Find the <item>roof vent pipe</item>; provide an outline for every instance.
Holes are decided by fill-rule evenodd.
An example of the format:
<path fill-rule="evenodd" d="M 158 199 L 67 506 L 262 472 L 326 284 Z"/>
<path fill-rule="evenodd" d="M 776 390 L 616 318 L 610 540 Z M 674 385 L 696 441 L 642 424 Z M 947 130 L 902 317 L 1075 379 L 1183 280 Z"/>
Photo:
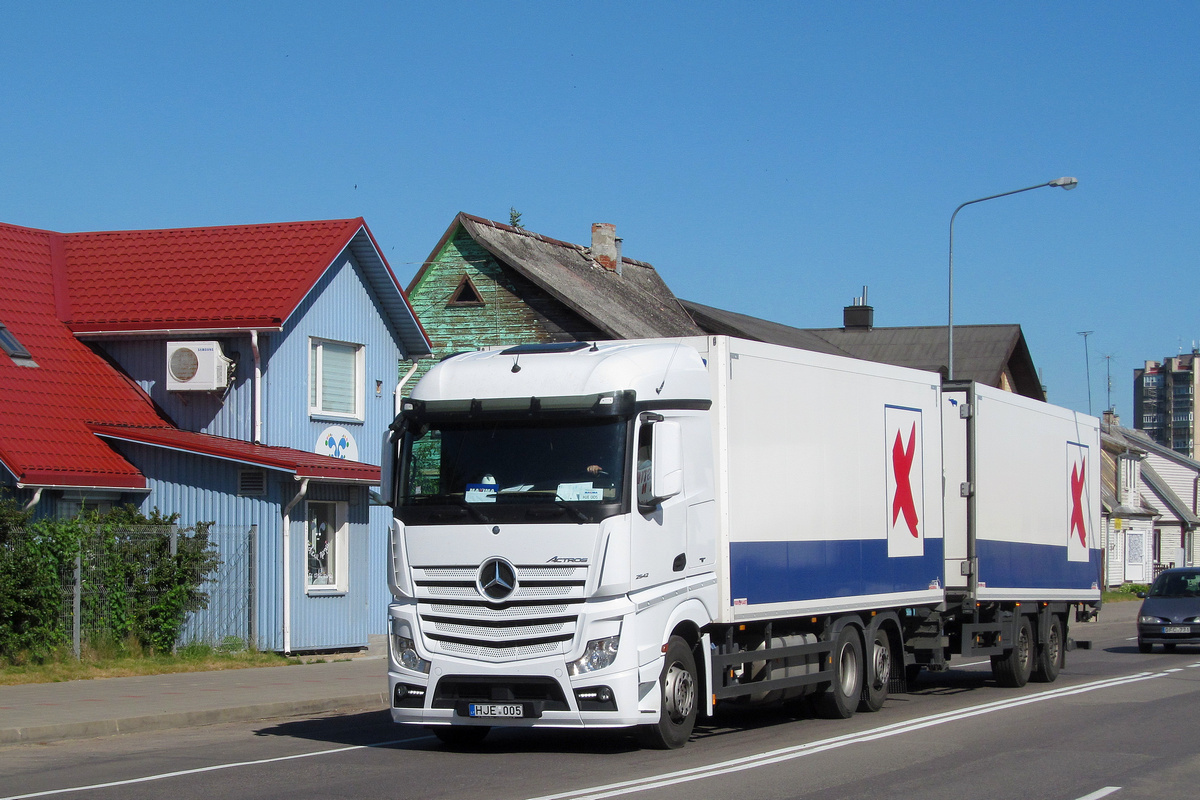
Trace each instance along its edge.
<path fill-rule="evenodd" d="M 864 286 L 862 296 L 855 298 L 850 306 L 843 307 L 843 328 L 849 330 L 871 330 L 873 326 L 873 307 L 867 304 L 867 286 Z"/>

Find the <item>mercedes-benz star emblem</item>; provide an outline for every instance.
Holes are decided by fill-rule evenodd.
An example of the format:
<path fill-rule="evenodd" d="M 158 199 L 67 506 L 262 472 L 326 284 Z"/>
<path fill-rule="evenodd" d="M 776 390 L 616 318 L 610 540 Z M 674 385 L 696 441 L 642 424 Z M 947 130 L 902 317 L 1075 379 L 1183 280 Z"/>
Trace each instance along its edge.
<path fill-rule="evenodd" d="M 478 573 L 477 587 L 481 594 L 492 601 L 501 601 L 510 597 L 515 591 L 517 587 L 517 577 L 515 567 L 506 560 L 499 558 L 493 558 L 484 562 Z"/>

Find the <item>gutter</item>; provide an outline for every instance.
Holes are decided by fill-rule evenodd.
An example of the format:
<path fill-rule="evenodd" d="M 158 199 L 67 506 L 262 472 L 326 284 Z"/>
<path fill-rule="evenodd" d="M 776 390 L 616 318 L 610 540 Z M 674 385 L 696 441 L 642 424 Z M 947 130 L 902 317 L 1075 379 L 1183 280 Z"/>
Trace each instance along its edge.
<path fill-rule="evenodd" d="M 23 511 L 28 512 L 32 510 L 40 501 L 44 488 L 40 486 L 36 488 L 32 497 L 28 503 L 23 506 Z"/>
<path fill-rule="evenodd" d="M 259 330 L 250 330 L 250 343 L 253 355 L 253 385 L 252 389 L 253 395 L 252 409 L 253 427 L 253 442 L 260 445 L 262 441 L 261 433 L 262 429 L 262 382 L 261 356 L 258 338 Z"/>

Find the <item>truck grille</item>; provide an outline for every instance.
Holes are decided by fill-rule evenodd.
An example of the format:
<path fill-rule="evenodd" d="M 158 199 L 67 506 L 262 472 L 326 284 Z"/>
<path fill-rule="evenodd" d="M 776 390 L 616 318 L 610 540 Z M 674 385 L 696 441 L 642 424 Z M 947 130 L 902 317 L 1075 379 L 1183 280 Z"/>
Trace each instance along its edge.
<path fill-rule="evenodd" d="M 517 565 L 516 570 L 516 590 L 502 602 L 491 601 L 479 592 L 476 582 L 480 567 L 438 566 L 412 569 L 420 623 L 425 644 L 432 651 L 498 662 L 565 652 L 573 640 L 578 628 L 578 606 L 583 602 L 588 566 Z"/>

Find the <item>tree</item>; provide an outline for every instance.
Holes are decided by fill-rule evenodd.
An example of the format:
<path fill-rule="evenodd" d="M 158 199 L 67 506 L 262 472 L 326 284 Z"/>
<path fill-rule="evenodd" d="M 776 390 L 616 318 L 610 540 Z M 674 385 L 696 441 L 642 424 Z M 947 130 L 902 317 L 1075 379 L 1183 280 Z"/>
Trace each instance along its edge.
<path fill-rule="evenodd" d="M 525 229 L 521 222 L 521 213 L 514 208 L 516 207 L 510 207 L 510 226 L 517 229 Z"/>

